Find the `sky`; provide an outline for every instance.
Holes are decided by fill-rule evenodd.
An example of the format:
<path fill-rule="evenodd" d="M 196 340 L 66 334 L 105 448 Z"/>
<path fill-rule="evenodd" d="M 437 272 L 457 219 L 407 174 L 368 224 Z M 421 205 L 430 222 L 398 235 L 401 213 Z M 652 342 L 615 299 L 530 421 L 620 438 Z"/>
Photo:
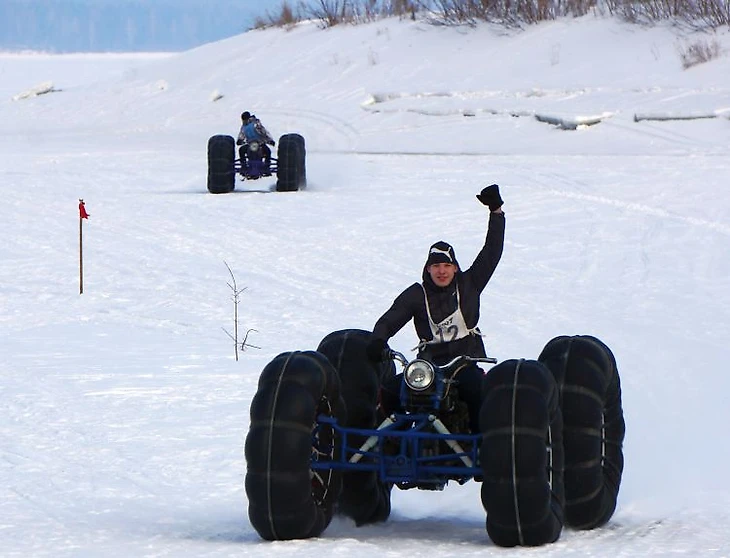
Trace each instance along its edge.
<path fill-rule="evenodd" d="M 728 34 L 679 36 L 669 27 L 630 27 L 613 20 L 584 17 L 510 31 L 495 27 L 449 28 L 393 19 L 320 31 L 314 24 L 247 33 L 176 54 L 0 54 L 0 177 L 4 194 L 0 210 L 0 518 L 1 553 L 6 557 L 249 556 L 509 556 L 537 551 L 542 556 L 730 556 L 727 406 L 730 323 L 730 63 Z M 504 255 L 482 298 L 481 326 L 488 352 L 499 360 L 536 357 L 555 335 L 593 334 L 609 345 L 618 362 L 626 423 L 625 468 L 616 514 L 605 527 L 584 533 L 565 529 L 558 542 L 535 550 L 496 548 L 488 539 L 476 481 L 437 492 L 394 491 L 392 516 L 386 523 L 359 528 L 339 516 L 317 540 L 263 543 L 247 520 L 243 447 L 258 376 L 267 363 L 284 351 L 314 349 L 329 332 L 347 328 L 369 329 L 401 290 L 419 279 L 429 245 L 440 238 L 451 242 L 462 265 L 470 263 L 482 244 L 488 215 L 473 195 L 492 182 L 500 185 L 507 221 Z M 273 192 L 274 178 L 239 184 L 233 193 L 213 196 L 206 189 L 206 144 L 212 134 L 236 134 L 242 110 L 255 112 L 275 137 L 295 132 L 306 137 L 308 188 L 294 193 Z M 253 345 L 234 359 L 232 294 L 227 264 L 242 289 L 238 323 Z M 688 45 L 717 40 L 723 56 L 684 70 L 679 55 Z M 79 197 L 91 216 L 83 225 L 84 294 L 79 294 Z M 406 354 L 417 342 L 409 324 L 390 343 Z"/>
<path fill-rule="evenodd" d="M 278 12 L 284 0 L 219 0 L 214 6 L 195 0 L 4 0 L 0 4 L 0 51 L 39 51 L 59 53 L 78 52 L 119 52 L 180 51 L 242 33 L 253 26 L 257 18 L 263 19 Z M 300 5 L 298 0 L 289 5 Z"/>

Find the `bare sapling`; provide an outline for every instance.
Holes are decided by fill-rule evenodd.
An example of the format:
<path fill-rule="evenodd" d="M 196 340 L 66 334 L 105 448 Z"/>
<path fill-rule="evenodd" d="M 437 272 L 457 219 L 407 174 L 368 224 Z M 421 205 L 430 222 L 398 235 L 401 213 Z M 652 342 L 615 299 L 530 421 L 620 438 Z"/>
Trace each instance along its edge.
<path fill-rule="evenodd" d="M 225 264 L 231 276 L 231 282 L 227 283 L 232 292 L 232 299 L 234 304 L 233 333 L 229 332 L 225 328 L 221 328 L 234 342 L 235 361 L 239 361 L 239 350 L 244 351 L 249 347 L 261 349 L 259 347 L 248 343 L 248 338 L 251 332 L 255 332 L 258 330 L 251 328 L 246 331 L 243 341 L 239 343 L 239 327 L 238 310 L 241 293 L 247 289 L 247 287 L 240 289 L 238 288 L 235 276 L 229 265 L 224 261 Z"/>

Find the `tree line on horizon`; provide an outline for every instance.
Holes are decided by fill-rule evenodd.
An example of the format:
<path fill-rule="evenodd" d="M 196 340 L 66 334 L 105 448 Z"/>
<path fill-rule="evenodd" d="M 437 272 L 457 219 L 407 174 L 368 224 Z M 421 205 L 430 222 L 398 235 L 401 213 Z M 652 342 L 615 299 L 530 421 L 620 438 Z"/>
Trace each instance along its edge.
<path fill-rule="evenodd" d="M 730 24 L 730 0 L 324 0 L 294 1 L 284 0 L 278 12 L 266 14 L 255 19 L 254 27 L 261 28 L 294 24 L 300 21 L 313 19 L 319 21 L 322 27 L 329 27 L 340 24 L 360 23 L 393 16 L 415 19 L 420 17 L 434 24 L 455 25 L 475 25 L 480 22 L 489 22 L 512 27 L 516 27 L 564 17 L 576 17 L 591 14 L 616 16 L 628 22 L 639 24 L 648 24 L 669 21 L 697 29 L 714 29 Z"/>

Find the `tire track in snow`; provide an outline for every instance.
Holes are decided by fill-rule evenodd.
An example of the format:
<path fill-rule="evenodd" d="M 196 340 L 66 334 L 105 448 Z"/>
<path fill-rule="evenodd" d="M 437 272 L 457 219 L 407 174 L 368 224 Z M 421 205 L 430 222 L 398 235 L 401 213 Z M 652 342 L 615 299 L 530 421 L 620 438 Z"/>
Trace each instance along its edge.
<path fill-rule="evenodd" d="M 559 190 L 550 190 L 550 193 L 561 197 L 598 204 L 609 205 L 624 210 L 638 212 L 663 218 L 682 221 L 688 224 L 721 233 L 730 236 L 730 226 L 719 222 L 706 220 L 695 217 L 686 216 L 674 213 L 661 209 L 637 203 L 629 203 L 601 196 L 597 196 L 586 194 L 582 194 Z"/>
<path fill-rule="evenodd" d="M 645 122 L 638 124 L 632 122 L 615 120 L 607 120 L 604 125 L 613 127 L 636 136 L 642 136 L 661 140 L 669 143 L 686 147 L 697 147 L 697 139 L 691 136 L 685 135 L 673 130 L 665 129 L 658 125 Z M 720 155 L 725 156 L 728 154 L 723 152 L 713 153 L 702 153 L 708 155 Z"/>
<path fill-rule="evenodd" d="M 331 130 L 345 141 L 347 145 L 352 146 L 359 137 L 360 133 L 358 129 L 345 120 L 324 112 L 308 109 L 301 108 L 291 109 L 283 109 L 279 107 L 263 107 L 256 112 L 260 112 L 268 111 L 272 118 L 279 116 L 290 117 L 298 122 L 301 121 L 305 122 L 309 121 L 323 126 L 327 129 Z M 310 151 L 308 139 L 305 135 L 305 141 L 307 141 L 307 150 Z M 310 150 L 317 152 L 330 152 L 329 151 L 318 150 Z M 341 152 L 349 153 L 352 152 L 346 149 Z M 306 126 L 298 126 L 298 128 L 306 128 Z M 336 142 L 336 140 L 329 139 Z"/>

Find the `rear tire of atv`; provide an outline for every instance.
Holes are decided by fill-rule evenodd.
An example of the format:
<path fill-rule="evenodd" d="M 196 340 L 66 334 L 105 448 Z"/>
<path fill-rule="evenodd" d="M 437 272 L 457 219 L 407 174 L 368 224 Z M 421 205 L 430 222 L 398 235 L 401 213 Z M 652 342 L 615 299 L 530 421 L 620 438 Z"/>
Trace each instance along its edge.
<path fill-rule="evenodd" d="M 229 193 L 235 189 L 235 171 L 234 167 L 235 159 L 235 142 L 232 136 L 224 135 L 217 135 L 211 137 L 208 142 L 208 166 L 207 187 L 209 192 L 214 194 Z"/>
<path fill-rule="evenodd" d="M 535 360 L 507 360 L 492 368 L 483 381 L 480 426 L 481 434 L 480 463 L 483 471 L 482 502 L 487 514 L 486 526 L 489 537 L 496 545 L 504 547 L 541 545 L 554 542 L 561 536 L 564 506 L 562 426 L 558 389 L 550 370 Z"/>
<path fill-rule="evenodd" d="M 300 158 L 299 189 L 301 190 L 305 189 L 307 185 L 306 174 L 306 150 L 305 141 L 304 137 L 298 134 L 290 134 L 294 137 L 294 141 L 299 143 L 302 154 Z"/>
<path fill-rule="evenodd" d="M 377 425 L 376 407 L 381 374 L 386 364 L 379 367 L 373 364 L 367 357 L 365 349 L 372 336 L 371 332 L 355 329 L 347 329 L 333 332 L 326 336 L 318 346 L 317 351 L 325 355 L 333 365 L 340 378 L 342 394 L 347 410 L 347 419 L 343 425 L 353 428 L 374 429 Z M 338 512 L 354 520 L 357 526 L 386 521 L 390 515 L 391 507 L 390 501 L 391 485 L 379 481 L 377 472 L 350 471 L 343 474 L 343 489 L 338 504 Z M 358 446 L 365 442 L 365 436 L 348 436 L 349 444 Z"/>
<path fill-rule="evenodd" d="M 614 355 L 603 342 L 592 336 L 558 336 L 548 343 L 537 359 L 550 369 L 559 387 L 564 425 L 566 524 L 576 529 L 592 529 L 606 524 L 615 511 L 624 463 L 622 446 L 625 434 L 625 425 L 622 408 L 620 380 Z"/>
<path fill-rule="evenodd" d="M 295 191 L 306 188 L 306 151 L 304 138 L 299 134 L 284 134 L 279 139 L 277 155 L 277 180 L 276 189 L 278 192 Z"/>
<path fill-rule="evenodd" d="M 310 465 L 315 456 L 320 461 L 332 460 L 337 453 L 340 440 L 331 427 L 322 426 L 315 430 L 317 417 L 322 414 L 345 420 L 344 403 L 341 398 L 338 375 L 325 356 L 313 351 L 282 353 L 269 363 L 262 372 L 250 409 L 251 421 L 245 444 L 247 467 L 245 486 L 249 504 L 248 513 L 251 524 L 264 540 L 285 540 L 318 537 L 329 524 L 342 487 L 341 473 L 331 469 L 314 471 Z"/>

